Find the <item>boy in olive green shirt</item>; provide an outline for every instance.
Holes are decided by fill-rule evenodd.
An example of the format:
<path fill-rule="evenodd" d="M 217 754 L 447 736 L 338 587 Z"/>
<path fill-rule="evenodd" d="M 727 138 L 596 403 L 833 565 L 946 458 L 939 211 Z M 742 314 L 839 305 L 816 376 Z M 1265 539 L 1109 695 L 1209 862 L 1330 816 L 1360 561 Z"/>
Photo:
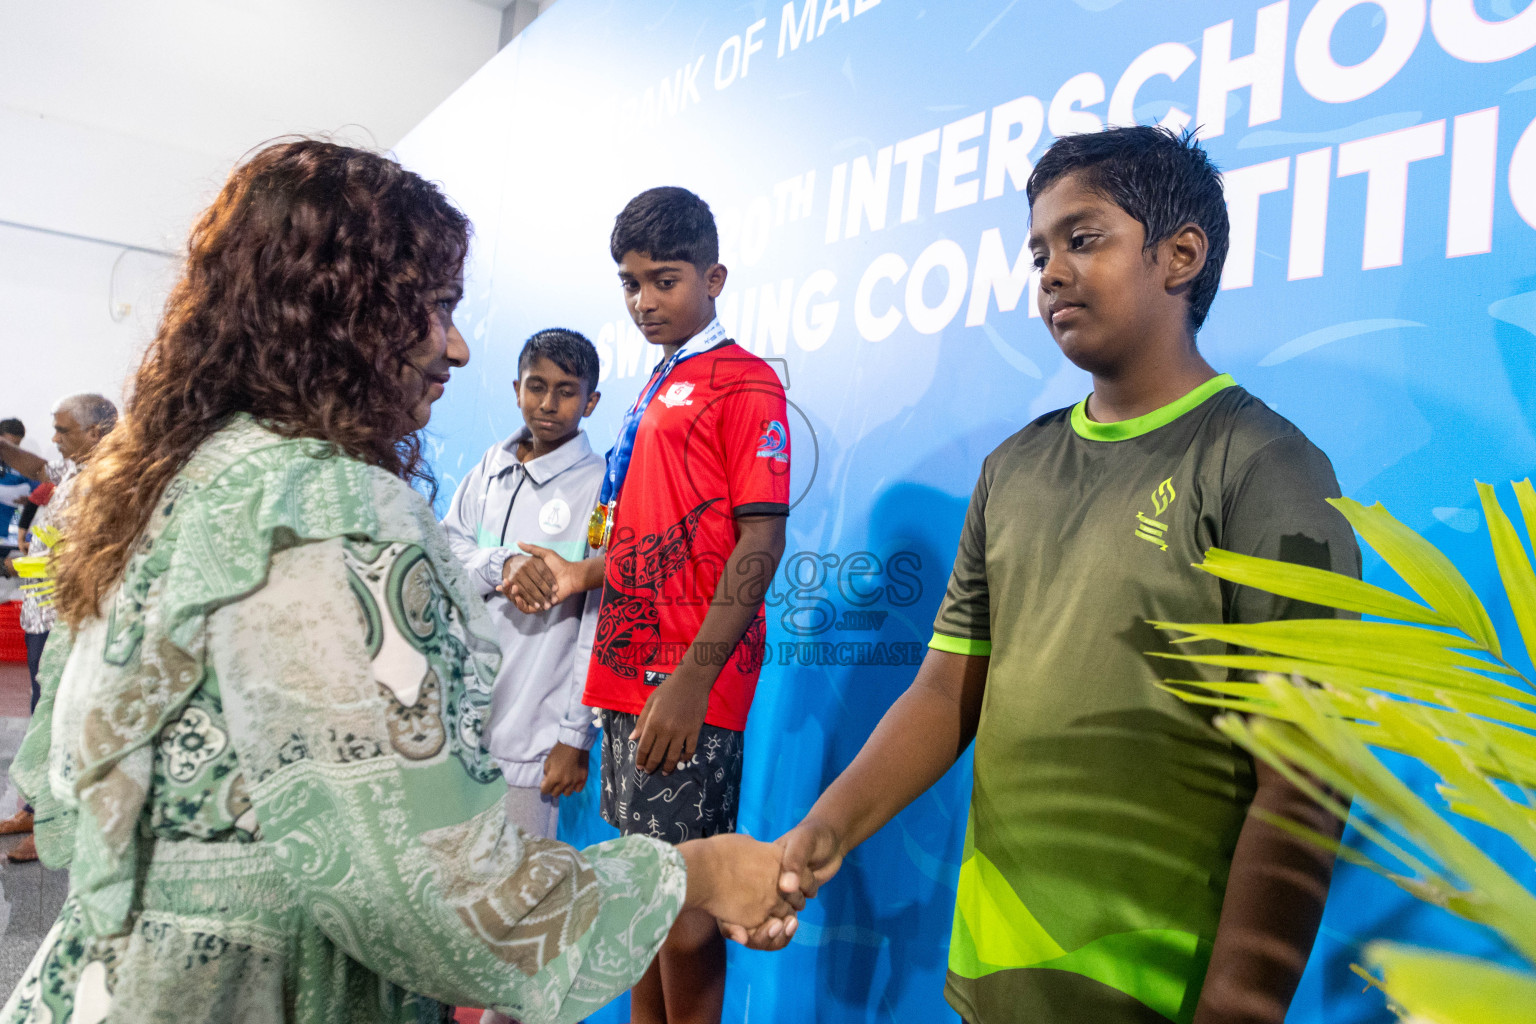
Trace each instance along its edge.
<path fill-rule="evenodd" d="M 1333 858 L 1247 813 L 1254 804 L 1332 835 L 1340 823 L 1207 725 L 1210 712 L 1181 702 L 1156 685 L 1170 674 L 1214 671 L 1147 656 L 1172 647 L 1147 621 L 1252 621 L 1329 613 L 1220 581 L 1192 567 L 1211 546 L 1358 574 L 1359 556 L 1349 524 L 1323 500 L 1340 494 L 1329 462 L 1296 428 L 1205 362 L 1194 341 L 1218 286 L 1229 233 L 1219 177 L 1198 145 L 1157 128 L 1135 127 L 1060 139 L 1043 155 L 1028 184 L 1040 313 L 1065 355 L 1094 376 L 1090 397 L 1029 424 L 988 456 L 975 489 L 928 658 L 855 760 L 784 840 L 784 885 L 812 895 L 854 847 L 935 782 L 974 739 L 974 785 L 952 937 L 946 998 L 967 1021 L 1105 1024 L 1281 1022 L 1316 934 Z"/>

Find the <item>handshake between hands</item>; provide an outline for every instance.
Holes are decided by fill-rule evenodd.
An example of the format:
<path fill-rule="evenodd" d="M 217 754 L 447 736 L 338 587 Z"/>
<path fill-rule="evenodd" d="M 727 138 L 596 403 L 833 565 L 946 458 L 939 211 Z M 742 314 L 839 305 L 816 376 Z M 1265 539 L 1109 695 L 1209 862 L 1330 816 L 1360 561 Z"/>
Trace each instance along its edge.
<path fill-rule="evenodd" d="M 550 549 L 522 542 L 517 545 L 525 553 L 512 555 L 503 562 L 501 583 L 494 588 L 524 613 L 535 614 L 549 610 L 575 595 L 600 586 L 602 581 L 602 559 L 597 558 L 574 562 L 565 559 Z"/>
<path fill-rule="evenodd" d="M 798 926 L 797 914 L 841 865 L 843 854 L 839 837 L 830 827 L 807 819 L 770 845 L 735 833 L 682 843 L 677 849 L 683 855 L 688 872 L 685 908 L 700 908 L 716 918 L 722 935 L 755 950 L 779 950 L 790 942 Z"/>

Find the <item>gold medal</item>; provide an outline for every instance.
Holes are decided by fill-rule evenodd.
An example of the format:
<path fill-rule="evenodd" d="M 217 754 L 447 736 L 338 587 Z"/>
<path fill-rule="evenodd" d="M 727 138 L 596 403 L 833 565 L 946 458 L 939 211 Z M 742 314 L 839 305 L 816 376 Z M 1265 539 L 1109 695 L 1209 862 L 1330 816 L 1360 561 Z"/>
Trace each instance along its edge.
<path fill-rule="evenodd" d="M 589 545 L 593 550 L 601 549 L 606 546 L 612 526 L 612 512 L 616 503 L 603 504 L 599 503 L 594 508 L 589 519 L 587 537 Z"/>

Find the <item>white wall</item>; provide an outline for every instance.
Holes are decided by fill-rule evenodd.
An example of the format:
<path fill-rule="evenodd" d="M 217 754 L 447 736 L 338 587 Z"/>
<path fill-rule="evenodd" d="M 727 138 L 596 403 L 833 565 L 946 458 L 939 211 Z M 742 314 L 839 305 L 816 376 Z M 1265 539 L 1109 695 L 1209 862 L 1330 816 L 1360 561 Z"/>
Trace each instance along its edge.
<path fill-rule="evenodd" d="M 150 334 L 192 218 L 210 200 L 235 160 L 262 141 L 290 132 L 340 132 L 343 141 L 389 148 L 497 51 L 502 4 L 457 0 L 0 0 L 0 311 L 0 417 L 19 415 L 29 427 L 28 447 L 51 456 L 50 409 L 62 394 L 95 390 L 119 400 L 124 380 Z M 120 321 L 112 309 L 124 301 L 134 310 Z M 139 247 L 167 254 L 156 256 L 121 247 Z"/>
<path fill-rule="evenodd" d="M 0 226 L 0 310 L 0 352 L 4 353 L 3 383 L 0 387 L 0 417 L 19 416 L 29 430 L 24 446 L 52 459 L 57 454 L 51 443 L 51 406 L 67 394 L 94 391 L 119 401 L 123 381 L 153 329 L 175 263 L 165 258 Z"/>

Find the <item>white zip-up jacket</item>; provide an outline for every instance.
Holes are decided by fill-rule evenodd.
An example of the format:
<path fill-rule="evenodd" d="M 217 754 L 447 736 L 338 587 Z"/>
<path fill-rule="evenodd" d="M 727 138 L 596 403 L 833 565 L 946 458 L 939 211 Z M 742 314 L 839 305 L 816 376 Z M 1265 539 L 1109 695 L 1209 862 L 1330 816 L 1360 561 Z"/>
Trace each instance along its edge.
<path fill-rule="evenodd" d="M 543 546 L 574 562 L 588 556 L 587 523 L 598 497 L 606 460 L 593 452 L 584 431 L 548 455 L 522 463 L 517 457 L 518 444 L 530 434 L 526 427 L 490 449 L 457 488 L 444 524 L 451 548 L 485 602 L 497 629 L 503 662 L 495 684 L 491 713 L 481 743 L 500 764 L 509 786 L 536 787 L 542 782 L 544 761 L 556 742 L 588 750 L 595 737 L 594 712 L 581 704 L 602 590 L 574 596 L 544 613 L 526 614 L 496 591 L 506 559 L 523 553 L 519 541 Z"/>

